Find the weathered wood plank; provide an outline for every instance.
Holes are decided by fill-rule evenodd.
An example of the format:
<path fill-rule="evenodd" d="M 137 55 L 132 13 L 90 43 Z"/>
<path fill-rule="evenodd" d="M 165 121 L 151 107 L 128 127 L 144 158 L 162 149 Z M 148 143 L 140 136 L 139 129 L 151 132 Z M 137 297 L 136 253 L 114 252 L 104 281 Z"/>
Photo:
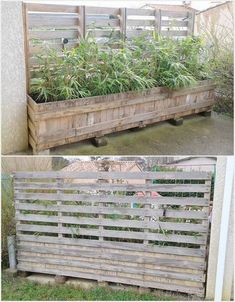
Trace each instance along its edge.
<path fill-rule="evenodd" d="M 139 192 L 149 190 L 147 191 L 168 192 L 186 192 L 190 193 L 191 192 L 195 192 L 199 193 L 200 192 L 205 193 L 209 192 L 210 188 L 208 185 L 202 184 L 187 184 L 189 185 L 183 184 L 148 184 L 144 185 L 142 184 L 138 185 L 128 184 L 114 184 L 106 183 L 104 184 L 92 183 L 86 182 L 88 183 L 73 183 L 67 182 L 62 184 L 61 187 L 65 190 L 89 190 L 87 191 L 96 190 L 112 191 L 133 192 Z M 52 189 L 57 190 L 59 186 L 55 183 L 26 183 L 23 183 L 16 185 L 16 188 L 21 190 L 30 189 Z"/>
<path fill-rule="evenodd" d="M 127 8 L 127 19 L 130 16 L 154 16 L 154 12 L 155 14 L 154 10 L 150 9 L 141 9 Z"/>
<path fill-rule="evenodd" d="M 67 5 L 49 4 L 45 4 L 31 3 L 27 3 L 27 8 L 29 12 L 49 12 L 66 13 L 77 13 L 77 6 L 71 5 Z"/>
<path fill-rule="evenodd" d="M 85 258 L 84 261 L 100 261 L 110 263 L 110 261 L 117 264 L 121 262 L 126 265 L 129 265 L 135 263 L 138 267 L 143 264 L 147 264 L 153 266 L 161 267 L 180 268 L 186 271 L 189 270 L 195 271 L 197 272 L 204 271 L 206 267 L 206 263 L 201 261 L 195 261 L 184 259 L 173 259 L 168 256 L 163 254 L 164 257 L 159 257 L 159 255 L 151 256 L 145 253 L 146 254 L 141 253 L 141 255 L 134 255 L 123 253 L 119 251 L 114 253 L 112 249 L 106 250 L 93 247 L 89 250 L 85 249 L 85 250 L 80 247 L 74 249 L 74 247 L 66 248 L 62 245 L 54 247 L 52 243 L 51 246 L 37 246 L 31 245 L 30 242 L 22 242 L 20 241 L 17 246 L 19 256 L 20 255 L 25 255 L 26 252 L 28 256 L 29 255 L 36 254 L 49 255 L 57 257 L 62 256 L 66 258 L 70 257 Z"/>
<path fill-rule="evenodd" d="M 205 282 L 205 275 L 201 274 L 197 274 L 193 275 L 193 274 L 169 272 L 165 271 L 150 269 L 138 267 L 139 268 L 134 268 L 130 266 L 119 266 L 102 263 L 89 262 L 85 261 L 84 262 L 73 260 L 63 260 L 59 258 L 44 258 L 42 254 L 42 257 L 27 257 L 27 261 L 24 257 L 19 256 L 17 260 L 32 263 L 51 264 L 55 264 L 59 265 L 63 267 L 63 265 L 84 268 L 90 268 L 98 270 L 103 270 L 136 274 L 144 275 L 157 276 L 165 278 L 183 280 L 198 282 Z"/>
<path fill-rule="evenodd" d="M 87 7 L 86 8 L 86 14 L 89 15 L 114 15 L 114 16 L 118 15 L 119 11 L 119 8 L 105 7 L 97 7 L 89 6 Z"/>
<path fill-rule="evenodd" d="M 162 30 L 161 33 L 164 36 L 172 37 L 175 36 L 187 36 L 188 34 L 188 32 L 184 30 Z"/>
<path fill-rule="evenodd" d="M 130 231 L 132 232 L 126 231 L 114 231 L 103 229 L 101 230 L 80 228 L 76 226 L 66 227 L 47 226 L 27 224 L 20 224 L 16 226 L 17 231 L 38 232 L 53 233 L 70 234 L 74 236 L 79 236 L 83 235 L 90 236 L 95 236 L 99 237 L 100 236 L 104 237 L 119 238 L 145 240 L 159 241 L 176 242 L 185 243 L 200 244 L 205 245 L 207 236 L 203 235 L 195 236 L 181 235 L 173 235 L 167 234 L 167 235 L 156 233 L 150 233 L 138 232 Z"/>
<path fill-rule="evenodd" d="M 61 14 L 55 15 L 41 14 L 29 14 L 29 28 L 33 28 L 38 27 L 42 28 L 43 27 L 54 27 L 52 28 L 61 27 L 59 28 L 68 27 L 73 27 L 77 26 L 79 18 L 79 15 L 67 15 Z"/>
<path fill-rule="evenodd" d="M 47 178 L 55 178 L 88 179 L 100 179 L 98 178 L 107 179 L 137 179 L 170 180 L 209 180 L 211 177 L 211 173 L 202 171 L 182 172 L 66 172 L 52 171 L 42 172 L 38 171 L 38 172 L 21 171 L 19 172 L 15 172 L 14 175 L 15 179 L 28 178 L 34 179 L 38 178 L 42 179 Z"/>
<path fill-rule="evenodd" d="M 99 27 L 118 27 L 120 24 L 120 20 L 118 19 L 109 19 L 105 18 L 107 19 L 94 18 L 90 18 L 86 20 L 86 26 L 89 27 L 94 27 L 92 26 Z"/>
<path fill-rule="evenodd" d="M 162 17 L 178 18 L 186 18 L 188 17 L 188 13 L 187 11 L 183 12 L 178 11 L 178 12 L 173 11 L 161 10 Z"/>
<path fill-rule="evenodd" d="M 60 201 L 81 201 L 107 203 L 130 204 L 134 203 L 138 204 L 167 205 L 175 205 L 186 206 L 184 205 L 193 206 L 209 206 L 209 202 L 208 199 L 202 198 L 175 197 L 157 197 L 135 196 L 122 196 L 98 194 L 97 195 L 81 194 L 60 194 Z M 48 200 L 52 201 L 57 200 L 58 196 L 54 193 L 37 193 L 38 200 Z M 16 197 L 20 200 L 35 200 L 35 193 L 16 193 Z M 16 182 L 16 189 L 18 184 Z"/>
<path fill-rule="evenodd" d="M 41 222 L 47 222 L 62 223 L 83 225 L 106 226 L 120 227 L 139 228 L 148 229 L 150 228 L 156 230 L 172 230 L 188 232 L 203 232 L 203 233 L 208 231 L 208 225 L 197 224 L 191 223 L 174 223 L 168 222 L 148 221 L 144 221 L 120 219 L 114 219 L 86 218 L 70 216 L 60 216 L 62 217 L 45 215 L 25 214 L 19 214 L 15 216 L 17 219 L 22 221 Z"/>
<path fill-rule="evenodd" d="M 90 214 L 107 214 L 126 215 L 149 216 L 163 216 L 163 212 L 165 213 L 165 217 L 179 218 L 192 219 L 208 219 L 208 215 L 202 211 L 187 211 L 171 210 L 167 209 L 165 212 L 163 209 L 156 210 L 152 209 L 144 209 L 139 208 L 139 209 L 134 208 L 132 209 L 124 207 L 103 207 L 83 206 L 61 205 L 60 206 L 54 205 L 44 205 L 24 203 L 19 203 L 16 207 L 17 210 L 21 210 L 44 211 L 53 211 L 57 212 L 59 211 L 64 212 Z M 36 201 L 36 196 L 35 199 Z"/>
<path fill-rule="evenodd" d="M 85 239 L 67 238 L 66 237 L 60 238 L 49 236 L 43 236 L 21 234 L 17 234 L 17 240 L 33 242 L 50 243 L 69 245 L 74 245 L 84 247 L 82 246 L 101 248 L 119 249 L 129 251 L 139 251 L 157 253 L 165 254 L 178 255 L 191 256 L 197 259 L 204 258 L 206 250 L 205 249 L 182 247 L 168 246 L 146 245 L 141 244 L 137 243 L 123 242 L 102 241 Z"/>
<path fill-rule="evenodd" d="M 27 33 L 29 33 L 29 38 L 32 39 L 46 40 L 57 39 L 67 38 L 68 39 L 74 39 L 78 38 L 79 34 L 79 31 L 75 29 L 71 30 L 43 30 L 45 31 L 39 30 L 31 30 Z"/>

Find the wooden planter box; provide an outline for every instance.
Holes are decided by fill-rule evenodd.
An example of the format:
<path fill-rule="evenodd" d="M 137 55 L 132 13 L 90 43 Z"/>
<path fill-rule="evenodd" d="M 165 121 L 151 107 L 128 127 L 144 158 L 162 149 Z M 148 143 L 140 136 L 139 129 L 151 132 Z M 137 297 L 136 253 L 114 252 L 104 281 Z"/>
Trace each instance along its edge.
<path fill-rule="evenodd" d="M 206 111 L 211 110 L 214 103 L 214 91 L 215 85 L 209 80 L 199 82 L 196 86 L 188 88 L 171 91 L 165 88 L 154 88 L 139 92 L 131 92 L 84 98 L 55 102 L 38 104 L 28 95 L 28 112 L 29 142 L 35 153 L 57 146 L 77 142 L 86 139 L 96 137 L 100 137 L 106 134 L 115 132 L 131 128 L 140 127 L 160 121 L 179 118 L 184 116 Z"/>

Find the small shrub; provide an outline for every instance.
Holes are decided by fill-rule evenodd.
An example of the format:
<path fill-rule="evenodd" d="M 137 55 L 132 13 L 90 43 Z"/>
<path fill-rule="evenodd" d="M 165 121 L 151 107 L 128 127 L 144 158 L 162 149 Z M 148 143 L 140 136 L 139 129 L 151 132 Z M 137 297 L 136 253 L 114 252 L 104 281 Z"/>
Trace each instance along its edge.
<path fill-rule="evenodd" d="M 71 50 L 64 50 L 62 55 L 54 50 L 49 50 L 46 55 L 37 55 L 40 66 L 35 72 L 31 81 L 30 92 L 31 96 L 38 102 L 48 102 L 102 95 L 130 91 L 142 90 L 156 86 L 165 86 L 171 88 L 176 88 L 188 86 L 194 84 L 198 79 L 202 79 L 204 75 L 203 70 L 203 66 L 200 62 L 199 57 L 202 46 L 201 39 L 189 37 L 183 41 L 178 41 L 155 34 L 151 36 L 144 35 L 133 40 L 124 42 L 120 41 L 118 42 L 121 47 L 115 49 L 107 43 L 102 46 L 97 44 L 94 38 L 90 37 L 81 40 L 78 47 Z"/>

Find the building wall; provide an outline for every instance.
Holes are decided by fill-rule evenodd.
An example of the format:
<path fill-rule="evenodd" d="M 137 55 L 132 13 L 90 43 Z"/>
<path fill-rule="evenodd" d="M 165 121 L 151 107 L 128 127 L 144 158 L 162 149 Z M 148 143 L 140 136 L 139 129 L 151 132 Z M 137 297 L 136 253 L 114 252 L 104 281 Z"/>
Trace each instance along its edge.
<path fill-rule="evenodd" d="M 26 85 L 25 68 L 24 45 L 24 36 L 22 10 L 22 1 L 1 1 L 2 33 L 2 41 L 1 45 L 2 61 L 2 69 L 1 80 L 2 92 L 1 97 L 2 101 L 1 105 L 2 111 L 1 121 L 2 141 L 2 154 L 7 154 L 25 150 L 28 146 L 27 116 L 26 99 Z"/>
<path fill-rule="evenodd" d="M 11 157 L 2 157 L 1 166 L 1 170 L 3 174 L 10 174 L 17 171 L 48 171 L 52 170 L 52 157 L 39 157 L 27 156 L 13 157 L 9 156 Z"/>
<path fill-rule="evenodd" d="M 196 158 L 195 158 L 179 162 L 180 163 L 170 164 L 169 165 L 169 166 L 173 166 L 183 170 L 186 171 L 193 171 L 191 170 L 198 171 L 213 172 L 215 171 L 216 159 L 210 158 L 198 157 Z"/>
<path fill-rule="evenodd" d="M 206 10 L 196 14 L 195 21 L 195 34 L 204 35 L 208 42 L 211 42 L 213 37 L 216 37 L 216 43 L 223 44 L 230 42 L 233 42 L 233 3 L 229 1 L 225 3 Z M 213 42 L 215 39 L 213 38 Z"/>

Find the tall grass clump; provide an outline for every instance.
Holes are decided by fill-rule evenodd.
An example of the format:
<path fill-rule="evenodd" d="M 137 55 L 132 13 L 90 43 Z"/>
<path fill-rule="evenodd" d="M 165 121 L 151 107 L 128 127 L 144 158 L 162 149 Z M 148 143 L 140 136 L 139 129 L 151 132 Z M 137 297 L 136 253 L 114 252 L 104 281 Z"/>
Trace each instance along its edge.
<path fill-rule="evenodd" d="M 199 38 L 188 37 L 182 41 L 178 41 L 155 34 L 151 36 L 144 35 L 131 41 L 126 41 L 120 40 L 118 44 L 120 48 L 115 48 L 108 44 L 99 45 L 94 38 L 89 36 L 79 42 L 79 46 L 71 50 L 64 50 L 62 54 L 54 50 L 49 50 L 46 55 L 38 55 L 39 67 L 34 73 L 30 87 L 30 95 L 38 102 L 48 102 L 102 95 L 130 91 L 142 90 L 156 86 L 164 86 L 172 89 L 176 88 L 185 87 L 193 84 L 204 77 L 203 66 L 199 59 L 202 44 Z"/>
<path fill-rule="evenodd" d="M 228 7 L 226 17 L 226 26 L 217 22 L 212 20 L 210 24 L 205 24 L 201 21 L 199 28 L 205 42 L 205 47 L 204 47 L 207 59 L 206 69 L 209 77 L 215 82 L 216 86 L 216 105 L 214 106 L 214 110 L 232 117 L 233 116 L 234 96 L 234 27 L 234 18 L 232 10 L 232 3 L 227 3 Z"/>
<path fill-rule="evenodd" d="M 7 236 L 14 235 L 15 233 L 15 218 L 14 220 L 15 214 L 14 206 L 13 185 L 13 181 L 9 174 L 5 174 L 3 175 L 2 176 L 1 197 L 2 208 L 1 206 L 2 211 L 2 215 L 1 219 L 2 219 L 1 231 L 2 257 L 2 263 L 3 267 L 7 267 L 8 263 L 7 237 Z"/>

